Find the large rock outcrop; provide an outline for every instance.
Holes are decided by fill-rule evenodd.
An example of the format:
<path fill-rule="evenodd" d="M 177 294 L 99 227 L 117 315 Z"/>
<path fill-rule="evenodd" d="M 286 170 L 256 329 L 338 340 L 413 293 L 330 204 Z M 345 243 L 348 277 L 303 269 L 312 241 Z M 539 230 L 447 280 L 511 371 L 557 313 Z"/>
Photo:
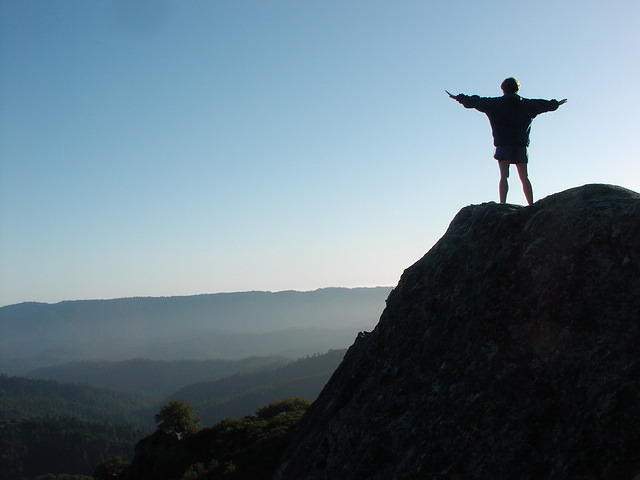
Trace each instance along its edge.
<path fill-rule="evenodd" d="M 619 187 L 587 184 L 546 198 L 529 207 L 489 203 L 463 208 L 455 218 L 444 236 L 422 259 L 405 271 L 373 333 L 361 333 L 330 381 L 301 422 L 300 429 L 277 472 L 276 480 L 359 479 L 631 479 L 640 472 L 640 194 Z"/>

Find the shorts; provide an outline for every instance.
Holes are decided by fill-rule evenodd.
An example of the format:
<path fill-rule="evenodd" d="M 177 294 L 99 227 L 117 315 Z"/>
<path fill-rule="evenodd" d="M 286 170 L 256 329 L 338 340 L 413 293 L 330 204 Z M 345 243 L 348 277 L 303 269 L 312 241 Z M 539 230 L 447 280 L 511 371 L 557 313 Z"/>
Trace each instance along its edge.
<path fill-rule="evenodd" d="M 499 161 L 506 161 L 512 164 L 524 164 L 528 163 L 527 146 L 497 146 L 495 151 L 494 158 Z"/>

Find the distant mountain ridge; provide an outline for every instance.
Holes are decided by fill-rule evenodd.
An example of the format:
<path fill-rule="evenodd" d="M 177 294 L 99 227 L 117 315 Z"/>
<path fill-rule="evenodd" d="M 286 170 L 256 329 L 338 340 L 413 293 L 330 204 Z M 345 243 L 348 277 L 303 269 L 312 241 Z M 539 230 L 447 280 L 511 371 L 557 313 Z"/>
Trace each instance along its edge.
<path fill-rule="evenodd" d="M 22 374 L 34 368 L 76 360 L 122 360 L 137 357 L 169 360 L 189 358 L 240 358 L 252 355 L 279 355 L 286 351 L 292 357 L 349 346 L 358 330 L 371 329 L 379 317 L 391 287 L 368 288 L 328 288 L 307 292 L 290 291 L 222 293 L 175 297 L 141 297 L 120 299 L 67 301 L 54 304 L 34 303 L 21 303 L 0 308 L 0 371 Z M 248 342 L 252 343 L 250 350 L 242 347 Z M 256 352 L 262 344 L 269 347 Z"/>
<path fill-rule="evenodd" d="M 67 300 L 55 303 L 35 302 L 24 302 L 0 307 L 0 327 L 5 328 L 12 326 L 4 324 L 10 319 L 17 319 L 28 322 L 28 326 L 37 326 L 44 320 L 56 322 L 75 322 L 90 316 L 94 320 L 112 320 L 116 318 L 128 321 L 151 321 L 150 326 L 160 319 L 173 319 L 176 314 L 190 313 L 189 322 L 195 322 L 211 319 L 212 315 L 228 313 L 240 315 L 239 320 L 226 320 L 223 316 L 218 317 L 216 328 L 225 331 L 242 331 L 248 328 L 252 330 L 264 323 L 268 330 L 274 329 L 267 316 L 262 323 L 254 314 L 265 312 L 278 314 L 279 323 L 277 329 L 300 326 L 298 314 L 311 307 L 320 306 L 341 317 L 347 316 L 339 308 L 343 302 L 367 302 L 370 297 L 378 298 L 380 294 L 389 293 L 393 287 L 382 286 L 380 287 L 359 287 L 353 288 L 337 287 L 323 288 L 310 291 L 285 290 L 276 292 L 266 291 L 252 291 L 157 297 L 129 297 L 109 299 L 81 300 Z M 282 304 L 289 304 L 292 308 L 288 311 L 280 311 Z"/>

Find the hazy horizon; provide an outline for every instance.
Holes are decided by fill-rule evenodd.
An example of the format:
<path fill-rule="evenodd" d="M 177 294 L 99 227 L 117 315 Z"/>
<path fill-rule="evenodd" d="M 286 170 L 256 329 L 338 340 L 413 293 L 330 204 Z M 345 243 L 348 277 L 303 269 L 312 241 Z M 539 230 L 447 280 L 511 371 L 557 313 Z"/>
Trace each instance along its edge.
<path fill-rule="evenodd" d="M 146 358 L 160 360 L 223 358 L 230 359 L 274 355 L 294 357 L 348 347 L 360 331 L 373 329 L 380 317 L 392 287 L 351 289 L 333 288 L 310 291 L 245 292 L 165 297 L 137 297 L 102 300 L 67 301 L 53 304 L 35 303 L 17 304 L 0 308 L 0 372 L 25 372 L 38 367 L 85 360 L 124 360 L 134 358 Z"/>
<path fill-rule="evenodd" d="M 0 305 L 0 308 L 25 303 L 34 303 L 52 305 L 68 302 L 97 301 L 123 300 L 132 299 L 156 299 L 180 297 L 192 297 L 214 295 L 254 293 L 267 293 L 274 294 L 291 292 L 300 293 L 309 293 L 322 290 L 341 289 L 345 289 L 349 290 L 356 289 L 380 289 L 393 288 L 396 286 L 388 285 L 374 285 L 370 286 L 334 286 L 320 287 L 307 290 L 292 289 L 276 290 L 256 290 L 234 291 L 205 292 L 191 293 L 176 295 L 135 295 L 124 297 L 83 298 L 71 298 L 53 301 L 46 301 L 30 300 L 14 303 L 4 305 Z"/>

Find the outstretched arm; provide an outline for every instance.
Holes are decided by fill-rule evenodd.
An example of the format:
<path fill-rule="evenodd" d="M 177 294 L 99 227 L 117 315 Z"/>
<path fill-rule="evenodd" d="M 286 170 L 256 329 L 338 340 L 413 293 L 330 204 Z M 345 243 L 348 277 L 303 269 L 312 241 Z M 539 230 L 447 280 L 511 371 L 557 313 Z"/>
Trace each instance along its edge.
<path fill-rule="evenodd" d="M 557 110 L 559 107 L 567 102 L 566 98 L 559 101 L 554 99 L 550 100 L 541 100 L 543 99 L 535 100 L 528 100 L 533 108 L 532 114 L 537 115 L 546 112 L 553 111 Z"/>
<path fill-rule="evenodd" d="M 486 112 L 491 106 L 491 102 L 496 99 L 485 97 L 481 97 L 477 95 L 473 95 L 471 96 L 463 94 L 453 95 L 449 91 L 445 90 L 449 97 L 455 100 L 461 104 L 466 108 L 471 108 L 476 109 L 482 112 Z"/>

